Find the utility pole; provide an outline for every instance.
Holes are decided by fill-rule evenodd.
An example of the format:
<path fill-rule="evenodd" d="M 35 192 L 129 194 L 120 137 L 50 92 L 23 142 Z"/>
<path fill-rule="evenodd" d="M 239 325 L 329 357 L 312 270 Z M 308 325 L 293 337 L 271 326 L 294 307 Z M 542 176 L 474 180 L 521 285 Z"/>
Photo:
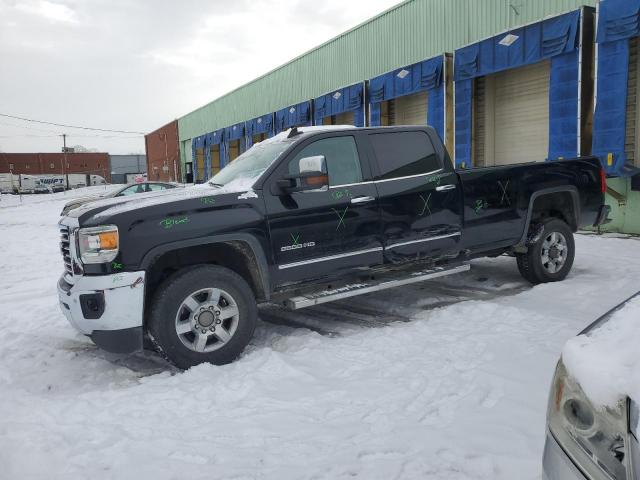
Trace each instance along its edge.
<path fill-rule="evenodd" d="M 62 174 L 64 179 L 65 187 L 65 191 L 69 188 L 68 179 L 67 175 L 65 173 L 65 169 L 67 162 L 67 156 L 66 137 L 67 135 L 63 133 L 61 136 L 62 136 L 63 140 L 63 150 L 64 158 L 63 156 Z"/>

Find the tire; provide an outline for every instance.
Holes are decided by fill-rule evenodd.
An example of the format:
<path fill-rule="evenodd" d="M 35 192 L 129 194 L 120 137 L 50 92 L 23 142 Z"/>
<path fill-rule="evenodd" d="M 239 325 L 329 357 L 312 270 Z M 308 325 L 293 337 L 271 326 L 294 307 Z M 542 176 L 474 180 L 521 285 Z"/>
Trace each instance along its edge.
<path fill-rule="evenodd" d="M 572 268 L 575 254 L 575 245 L 572 231 L 564 221 L 556 218 L 550 218 L 542 221 L 542 233 L 536 242 L 529 246 L 528 253 L 516 255 L 518 268 L 522 276 L 528 281 L 533 284 L 553 282 L 564 280 Z"/>
<path fill-rule="evenodd" d="M 151 340 L 158 351 L 168 360 L 179 368 L 184 369 L 203 363 L 222 365 L 234 361 L 241 353 L 252 338 L 257 320 L 257 308 L 254 294 L 246 281 L 233 271 L 223 267 L 210 265 L 201 265 L 178 272 L 167 279 L 158 289 L 153 300 L 148 321 L 148 330 Z"/>

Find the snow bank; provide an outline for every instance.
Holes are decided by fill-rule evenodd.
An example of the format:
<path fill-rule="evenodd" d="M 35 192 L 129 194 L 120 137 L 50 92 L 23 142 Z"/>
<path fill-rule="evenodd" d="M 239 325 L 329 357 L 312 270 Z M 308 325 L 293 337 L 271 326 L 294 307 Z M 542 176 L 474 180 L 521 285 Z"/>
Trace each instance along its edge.
<path fill-rule="evenodd" d="M 585 393 L 595 406 L 615 406 L 620 399 L 628 396 L 640 401 L 640 296 L 637 296 L 614 314 L 607 322 L 592 331 L 569 340 L 563 350 L 563 361 L 569 373 L 579 382 Z"/>

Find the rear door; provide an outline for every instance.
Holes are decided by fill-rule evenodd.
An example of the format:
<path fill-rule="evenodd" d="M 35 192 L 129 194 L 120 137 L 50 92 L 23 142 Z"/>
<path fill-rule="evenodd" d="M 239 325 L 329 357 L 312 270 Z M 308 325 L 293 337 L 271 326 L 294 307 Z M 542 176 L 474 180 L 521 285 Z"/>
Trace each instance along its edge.
<path fill-rule="evenodd" d="M 415 129 L 405 130 L 395 129 L 388 132 L 373 131 L 367 135 L 376 161 L 375 183 L 379 197 L 382 233 L 385 244 L 385 260 L 394 263 L 455 252 L 459 250 L 461 231 L 461 196 L 458 177 L 448 161 L 444 160 L 445 151 L 442 147 L 437 150 L 426 130 Z"/>
<path fill-rule="evenodd" d="M 350 270 L 382 263 L 382 246 L 379 234 L 379 214 L 376 188 L 371 179 L 370 169 L 362 148 L 362 134 L 354 131 L 330 136 L 312 137 L 293 151 L 266 183 L 264 191 L 272 246 L 276 265 L 273 274 L 277 284 L 313 279 L 328 275 L 340 274 Z M 326 158 L 329 187 L 317 190 L 280 195 L 273 194 L 272 184 L 286 175 L 298 173 L 299 159 L 322 155 Z"/>

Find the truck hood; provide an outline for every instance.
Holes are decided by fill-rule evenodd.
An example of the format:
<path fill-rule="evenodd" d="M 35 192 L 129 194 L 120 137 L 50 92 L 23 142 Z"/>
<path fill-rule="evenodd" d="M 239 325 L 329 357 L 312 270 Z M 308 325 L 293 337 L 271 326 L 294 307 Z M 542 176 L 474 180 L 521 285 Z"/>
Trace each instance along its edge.
<path fill-rule="evenodd" d="M 93 200 L 69 212 L 67 216 L 77 218 L 80 226 L 92 226 L 108 223 L 109 219 L 128 213 L 135 216 L 137 211 L 151 209 L 155 211 L 161 209 L 167 215 L 193 209 L 199 206 L 221 206 L 228 204 L 236 203 L 240 200 L 258 197 L 251 187 L 255 182 L 255 178 L 250 182 L 233 182 L 223 187 L 218 187 L 207 184 L 198 185 L 181 189 L 173 189 L 150 193 L 142 196 L 132 196 Z"/>

